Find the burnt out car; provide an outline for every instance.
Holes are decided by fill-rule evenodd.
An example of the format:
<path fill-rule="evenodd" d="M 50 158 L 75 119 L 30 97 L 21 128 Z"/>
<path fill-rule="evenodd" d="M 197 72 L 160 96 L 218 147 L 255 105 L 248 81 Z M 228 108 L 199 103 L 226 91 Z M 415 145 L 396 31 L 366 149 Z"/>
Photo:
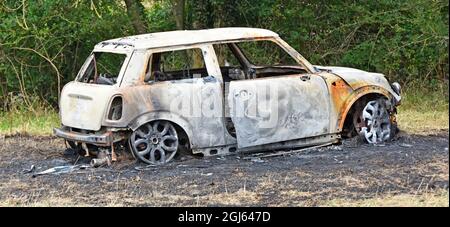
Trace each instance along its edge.
<path fill-rule="evenodd" d="M 66 84 L 61 93 L 60 106 L 61 128 L 54 129 L 54 133 L 67 141 L 74 148 L 95 151 L 101 149 L 114 153 L 118 145 L 129 147 L 136 158 L 146 163 L 159 164 L 172 160 L 177 153 L 188 151 L 194 154 L 213 155 L 222 155 L 239 152 L 293 148 L 336 143 L 343 137 L 361 136 L 370 143 L 382 143 L 391 139 L 396 130 L 396 108 L 401 102 L 401 89 L 398 83 L 390 84 L 384 75 L 350 68 L 314 66 L 272 31 L 252 28 L 219 28 L 204 30 L 163 32 L 126 37 L 100 42 L 87 59 L 73 82 Z"/>

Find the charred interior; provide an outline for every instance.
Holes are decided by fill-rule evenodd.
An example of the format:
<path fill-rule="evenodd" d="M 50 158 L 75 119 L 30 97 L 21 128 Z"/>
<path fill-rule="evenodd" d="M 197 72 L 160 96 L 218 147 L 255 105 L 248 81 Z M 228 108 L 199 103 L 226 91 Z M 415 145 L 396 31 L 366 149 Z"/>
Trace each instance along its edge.
<path fill-rule="evenodd" d="M 162 81 L 179 80 L 197 78 L 207 77 L 208 73 L 204 62 L 201 49 L 187 49 L 183 50 L 153 53 L 149 60 L 149 63 L 146 72 L 144 81 L 147 82 L 153 81 L 155 82 Z"/>

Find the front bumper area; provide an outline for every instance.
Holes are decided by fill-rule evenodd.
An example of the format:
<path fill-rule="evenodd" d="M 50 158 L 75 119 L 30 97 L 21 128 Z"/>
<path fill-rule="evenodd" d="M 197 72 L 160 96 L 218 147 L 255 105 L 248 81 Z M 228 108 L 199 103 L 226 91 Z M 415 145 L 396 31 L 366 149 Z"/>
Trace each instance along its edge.
<path fill-rule="evenodd" d="M 70 141 L 79 142 L 97 145 L 100 146 L 110 146 L 114 143 L 113 133 L 110 131 L 105 132 L 100 134 L 94 134 L 75 132 L 66 127 L 62 127 L 60 128 L 54 128 L 53 131 L 56 136 Z"/>

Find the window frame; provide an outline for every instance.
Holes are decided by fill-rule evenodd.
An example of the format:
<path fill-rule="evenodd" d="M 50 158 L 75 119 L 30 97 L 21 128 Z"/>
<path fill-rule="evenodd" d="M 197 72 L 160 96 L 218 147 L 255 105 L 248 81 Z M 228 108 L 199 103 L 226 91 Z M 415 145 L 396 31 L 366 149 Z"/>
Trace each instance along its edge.
<path fill-rule="evenodd" d="M 121 84 L 124 77 L 126 73 L 127 68 L 133 52 L 108 51 L 98 50 L 94 50 L 88 56 L 83 64 L 75 77 L 74 81 L 80 83 L 87 84 L 84 82 L 79 80 L 85 75 L 86 71 L 89 67 L 89 66 L 92 62 L 95 55 L 95 53 L 103 53 L 116 54 L 125 55 L 126 56 L 122 64 L 121 68 L 117 77 L 116 83 L 112 85 L 104 85 L 107 86 L 115 86 L 119 87 Z M 94 85 L 98 85 L 100 86 L 105 84 L 92 84 Z"/>
<path fill-rule="evenodd" d="M 272 43 L 274 45 L 284 52 L 285 55 L 291 58 L 291 60 L 295 62 L 299 66 L 304 67 L 304 65 L 298 62 L 296 58 L 289 54 L 289 52 L 284 49 L 280 44 L 272 40 L 253 40 L 251 41 L 246 41 L 235 43 L 237 48 L 239 48 L 240 52 L 241 52 L 243 57 L 245 58 L 249 65 L 255 67 L 260 68 L 269 67 L 284 66 L 282 65 L 258 65 L 253 62 L 255 60 L 250 58 L 249 59 L 249 54 L 251 54 L 251 53 L 240 45 L 238 44 L 245 43 L 249 43 L 268 42 Z M 292 65 L 284 65 L 287 66 L 294 66 Z"/>
<path fill-rule="evenodd" d="M 268 37 L 266 38 L 255 38 L 243 39 L 229 40 L 214 42 L 210 44 L 212 45 L 223 44 L 233 43 L 238 44 L 244 42 L 270 41 L 274 42 L 274 43 L 280 47 L 290 56 L 301 66 L 304 68 L 307 73 L 312 74 L 319 73 L 320 71 L 305 58 L 295 49 L 289 45 L 289 44 L 279 37 Z M 217 66 L 220 70 L 220 66 L 217 60 Z M 248 61 L 247 57 L 245 55 L 246 60 Z M 256 65 L 252 65 L 250 66 L 254 66 Z"/>
<path fill-rule="evenodd" d="M 205 67 L 208 75 L 208 77 L 213 77 L 221 81 L 222 81 L 222 77 L 216 56 L 212 44 L 208 43 L 209 44 L 201 44 L 186 46 L 179 46 L 164 48 L 160 48 L 150 49 L 147 51 L 147 55 L 142 73 L 140 77 L 140 82 L 145 84 L 154 83 L 161 83 L 170 81 L 174 80 L 160 81 L 156 81 L 152 80 L 148 82 L 144 82 L 147 70 L 151 71 L 153 54 L 158 53 L 170 52 L 186 50 L 193 49 L 200 49 Z M 188 78 L 183 80 L 203 79 L 201 78 Z"/>
<path fill-rule="evenodd" d="M 190 70 L 206 69 L 206 65 L 203 54 L 203 50 L 199 48 L 186 48 L 188 49 L 178 50 L 172 50 L 160 52 L 153 52 L 149 58 L 149 63 L 148 61 L 147 67 L 145 71 L 146 77 L 148 72 L 153 73 L 154 71 L 153 66 L 154 68 L 154 59 L 156 54 L 159 54 L 159 71 L 163 72 L 164 73 L 183 72 L 183 75 L 187 70 L 188 74 Z M 166 57 L 172 57 L 173 54 L 178 55 L 178 58 L 179 57 L 182 51 L 190 51 L 187 56 L 192 53 L 196 52 L 200 55 L 202 62 L 203 67 L 199 68 L 191 68 L 189 64 L 189 68 L 171 68 L 167 69 L 165 64 L 168 60 L 163 58 Z M 178 79 L 176 80 L 192 79 L 197 77 L 193 77 L 189 78 L 190 77 L 182 79 Z M 189 61 L 193 59 L 176 59 L 179 60 L 184 60 Z M 168 56 L 164 56 L 164 54 L 168 54 Z M 192 76 L 194 75 L 196 74 L 192 74 Z M 191 63 L 193 62 L 188 62 Z"/>
<path fill-rule="evenodd" d="M 315 74 L 319 72 L 312 64 L 303 57 L 300 53 L 279 37 L 275 38 L 272 37 L 268 38 L 256 38 L 244 39 L 232 40 L 216 42 L 212 43 L 212 46 L 219 45 L 235 44 L 236 47 L 241 54 L 241 57 L 235 56 L 240 63 L 242 60 L 244 65 L 241 66 L 244 68 L 254 68 L 252 69 L 264 68 L 264 66 L 258 66 L 253 64 L 248 58 L 244 52 L 239 45 L 238 43 L 267 41 L 272 42 L 283 50 L 289 56 L 301 67 L 305 70 L 306 74 Z M 256 80 L 260 79 L 273 78 L 272 77 L 249 78 L 243 80 Z M 220 70 L 221 66 L 217 60 L 217 66 Z M 230 51 L 234 54 L 234 53 L 231 49 Z M 270 67 L 269 65 L 265 67 Z M 239 58 L 242 57 L 243 59 Z M 277 77 L 279 76 L 272 76 Z"/>

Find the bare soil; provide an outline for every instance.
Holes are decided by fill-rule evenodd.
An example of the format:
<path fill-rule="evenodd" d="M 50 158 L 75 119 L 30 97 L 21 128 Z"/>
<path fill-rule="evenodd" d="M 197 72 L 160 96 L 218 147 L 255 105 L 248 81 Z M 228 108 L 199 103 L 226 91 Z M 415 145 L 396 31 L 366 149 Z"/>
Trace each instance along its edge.
<path fill-rule="evenodd" d="M 37 172 L 57 166 L 74 164 L 77 155 L 67 154 L 63 141 L 53 137 L 12 136 L 0 139 L 0 206 L 242 206 L 312 206 L 327 205 L 326 201 L 340 199 L 356 201 L 399 194 L 418 195 L 435 191 L 448 191 L 449 179 L 449 132 L 445 130 L 428 135 L 411 135 L 401 132 L 396 140 L 383 146 L 376 146 L 360 143 L 357 139 L 345 140 L 342 145 L 337 145 L 268 158 L 255 158 L 251 155 L 240 154 L 222 157 L 209 157 L 201 158 L 189 157 L 176 160 L 168 165 L 157 167 L 148 167 L 131 159 L 122 160 L 108 167 L 80 169 L 69 173 L 53 174 L 32 177 L 32 173 L 23 173 L 34 164 Z M 77 163 L 89 163 L 89 158 L 81 158 Z M 270 155 L 274 151 L 267 151 Z"/>

